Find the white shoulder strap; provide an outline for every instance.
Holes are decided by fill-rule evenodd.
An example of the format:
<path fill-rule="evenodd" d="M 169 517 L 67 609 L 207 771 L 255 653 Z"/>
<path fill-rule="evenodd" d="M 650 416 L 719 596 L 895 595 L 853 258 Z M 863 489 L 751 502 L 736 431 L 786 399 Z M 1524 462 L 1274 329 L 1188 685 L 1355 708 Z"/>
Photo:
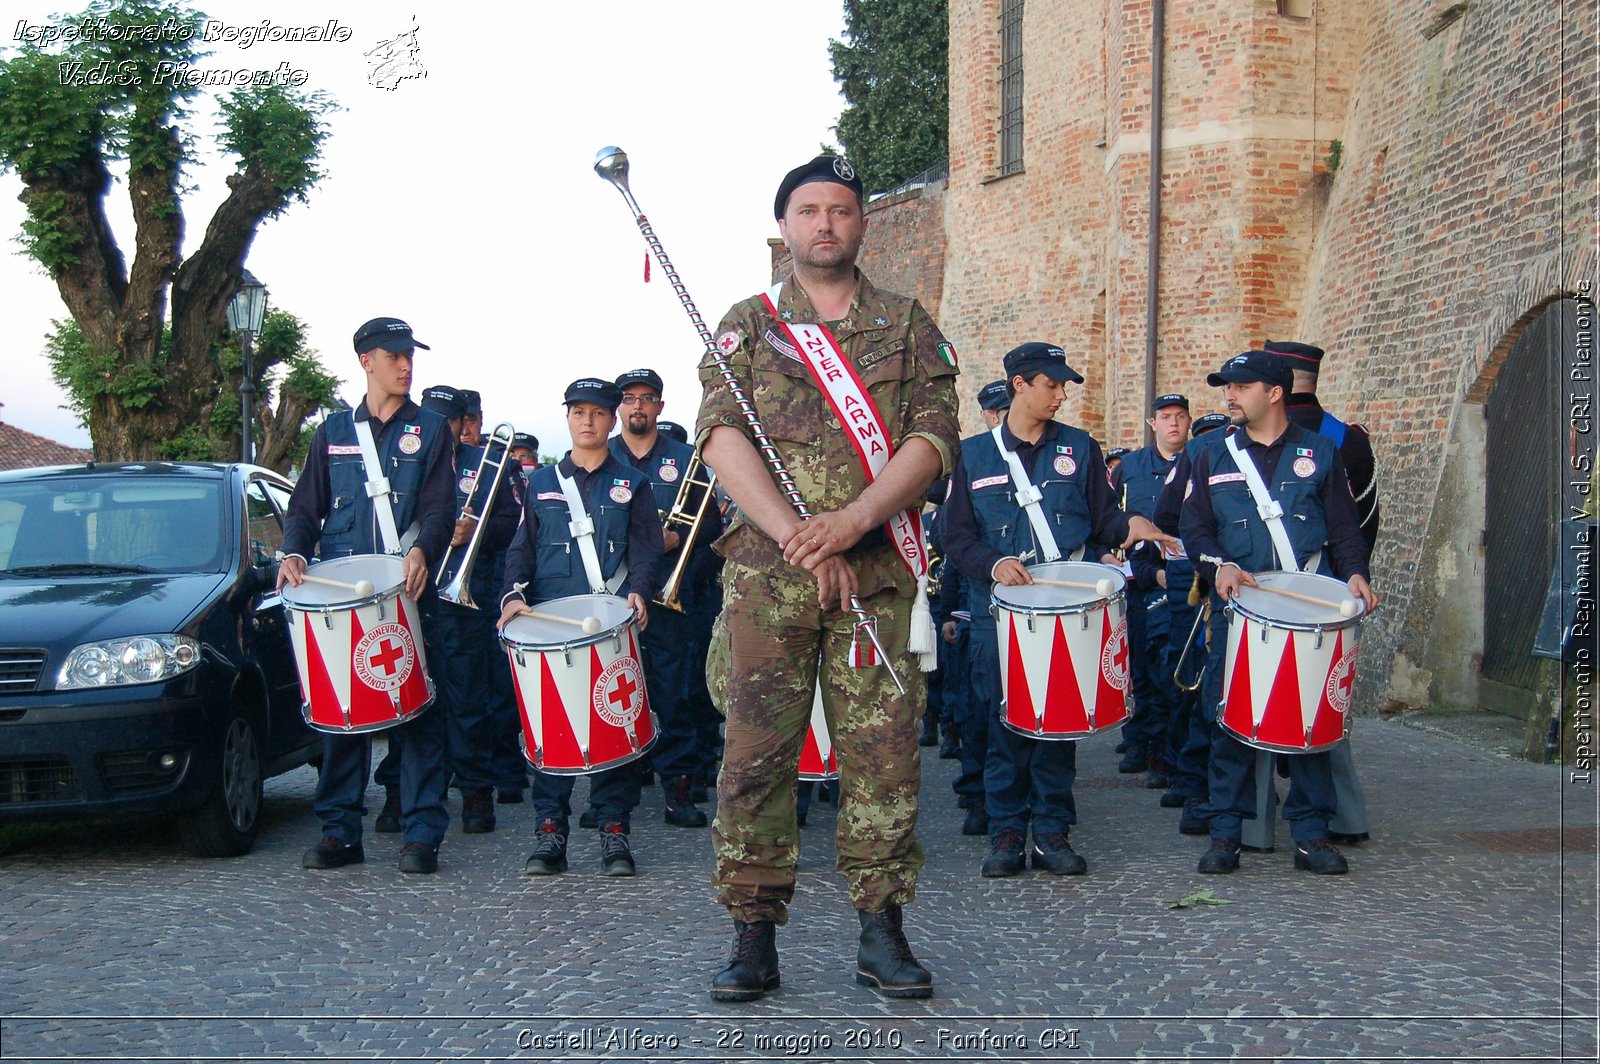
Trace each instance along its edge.
<path fill-rule="evenodd" d="M 1280 568 L 1287 571 L 1300 571 L 1283 522 L 1283 511 L 1281 505 L 1271 497 L 1255 463 L 1237 446 L 1235 433 L 1230 432 L 1224 439 L 1238 469 L 1242 472 L 1259 514 L 1266 525 L 1277 555 Z"/>
<path fill-rule="evenodd" d="M 1000 454 L 1008 465 L 1015 490 L 1016 501 L 1022 506 L 1031 526 L 1044 563 L 1060 560 L 1061 553 L 1040 503 L 1043 494 L 1033 486 L 1024 467 L 1014 451 L 1010 451 L 1004 446 L 1000 424 L 991 429 L 991 435 Z"/>
<path fill-rule="evenodd" d="M 578 545 L 580 555 L 592 593 L 605 594 L 608 589 L 602 573 L 594 541 L 594 527 L 592 519 L 588 515 L 580 492 L 574 480 L 568 477 L 557 466 L 556 473 L 569 510 L 569 531 Z"/>
<path fill-rule="evenodd" d="M 357 436 L 367 480 L 365 486 L 366 493 L 372 504 L 377 519 L 384 552 L 393 555 L 403 554 L 402 541 L 397 529 L 392 505 L 390 481 L 383 474 L 381 463 L 377 454 L 369 419 L 353 419 L 355 431 Z"/>

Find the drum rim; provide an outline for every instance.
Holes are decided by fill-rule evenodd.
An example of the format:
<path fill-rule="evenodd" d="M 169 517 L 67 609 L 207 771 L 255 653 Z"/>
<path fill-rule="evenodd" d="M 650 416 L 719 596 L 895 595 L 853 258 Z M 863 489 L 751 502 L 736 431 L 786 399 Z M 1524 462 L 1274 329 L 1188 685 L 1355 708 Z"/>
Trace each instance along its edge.
<path fill-rule="evenodd" d="M 1341 738 L 1330 743 L 1320 744 L 1314 747 L 1302 746 L 1293 747 L 1263 742 L 1246 736 L 1225 722 L 1220 711 L 1216 718 L 1217 725 L 1235 739 L 1250 748 L 1274 753 L 1295 754 L 1313 754 L 1327 752 L 1340 743 L 1348 740 L 1353 730 L 1353 720 L 1349 713 L 1344 714 L 1344 730 Z"/>
<path fill-rule="evenodd" d="M 632 608 L 628 606 L 626 616 L 615 625 L 592 634 L 579 634 L 575 639 L 567 641 L 542 643 L 519 641 L 508 635 L 508 629 L 518 618 L 514 618 L 497 632 L 497 639 L 507 650 L 519 650 L 543 653 L 579 649 L 595 645 L 614 637 L 637 623 L 638 617 Z M 610 595 L 597 596 L 591 592 L 579 595 L 563 596 L 532 605 L 536 610 L 554 603 L 573 599 L 603 597 L 626 603 L 620 596 Z M 536 624 L 537 619 L 529 618 Z"/>
<path fill-rule="evenodd" d="M 416 718 L 431 708 L 437 700 L 437 687 L 425 670 L 423 675 L 427 687 L 428 697 L 421 706 L 407 714 L 388 721 L 345 727 L 314 722 L 311 718 L 309 701 L 302 698 L 301 707 L 302 718 L 307 727 L 321 734 L 334 735 L 350 735 L 365 734 L 385 730 L 396 727 Z"/>
<path fill-rule="evenodd" d="M 1360 612 L 1349 618 L 1338 617 L 1326 622 L 1297 622 L 1265 617 L 1256 613 L 1235 600 L 1229 600 L 1225 609 L 1240 615 L 1247 620 L 1265 627 L 1288 631 L 1312 633 L 1337 631 L 1358 625 L 1366 615 Z"/>
<path fill-rule="evenodd" d="M 659 718 L 654 708 L 648 708 L 652 729 L 651 738 L 638 749 L 621 758 L 607 761 L 604 765 L 578 769 L 540 766 L 528 755 L 525 723 L 519 720 L 519 749 L 524 763 L 538 772 L 559 776 L 579 776 L 592 775 L 628 764 L 641 758 L 651 752 L 661 736 Z M 519 704 L 519 717 L 524 712 Z"/>
<path fill-rule="evenodd" d="M 393 585 L 386 588 L 377 588 L 369 596 L 319 603 L 298 603 L 289 596 L 296 588 L 286 583 L 279 595 L 285 608 L 307 613 L 316 612 L 320 613 L 341 612 L 383 602 L 404 593 L 404 581 L 403 568 L 400 577 Z M 316 570 L 331 563 L 346 561 L 356 558 L 368 558 L 401 561 L 391 555 L 371 554 L 367 555 L 350 555 L 338 558 L 321 559 L 307 566 L 305 572 L 310 575 L 319 575 Z M 415 606 L 415 600 L 408 595 L 406 600 Z"/>
<path fill-rule="evenodd" d="M 991 582 L 990 604 L 1015 613 L 1040 616 L 1062 616 L 1086 611 L 1092 607 L 1108 605 L 1119 599 L 1125 599 L 1129 581 L 1121 569 L 1098 561 L 1059 559 L 1053 562 L 1039 562 L 1026 567 L 1031 573 L 1046 566 L 1063 565 L 1092 567 L 1102 571 L 1105 577 L 1119 581 L 1112 594 L 1063 607 L 1049 606 L 1024 606 L 999 599 L 1000 589 L 1009 587 L 997 581 Z"/>

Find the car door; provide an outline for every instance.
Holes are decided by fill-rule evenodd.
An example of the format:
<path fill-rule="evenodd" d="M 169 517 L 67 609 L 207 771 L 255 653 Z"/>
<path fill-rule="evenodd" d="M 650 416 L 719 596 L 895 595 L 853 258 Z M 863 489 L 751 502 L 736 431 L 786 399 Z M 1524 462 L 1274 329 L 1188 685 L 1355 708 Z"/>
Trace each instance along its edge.
<path fill-rule="evenodd" d="M 268 686 L 271 715 L 269 743 L 274 754 L 303 740 L 305 730 L 300 708 L 301 699 L 298 674 L 290 643 L 281 599 L 272 585 L 277 569 L 276 556 L 283 540 L 281 508 L 270 492 L 278 485 L 258 477 L 248 482 L 245 492 L 247 562 L 263 574 L 260 584 L 252 593 L 245 650 L 258 664 Z"/>

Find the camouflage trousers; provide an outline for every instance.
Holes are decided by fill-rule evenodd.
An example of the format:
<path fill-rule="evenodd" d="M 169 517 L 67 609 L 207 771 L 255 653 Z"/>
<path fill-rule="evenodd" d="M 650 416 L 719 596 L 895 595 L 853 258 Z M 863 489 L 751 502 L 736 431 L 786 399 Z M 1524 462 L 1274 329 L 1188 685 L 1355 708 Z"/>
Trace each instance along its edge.
<path fill-rule="evenodd" d="M 889 588 L 862 601 L 868 613 L 877 615 L 879 638 L 908 691 L 900 696 L 883 667 L 851 669 L 849 655 L 854 615 L 817 606 L 815 583 L 785 579 L 729 562 L 724 575 L 725 606 L 717 624 L 707 668 L 712 696 L 727 718 L 723 764 L 717 785 L 718 807 L 713 830 L 718 898 L 738 920 L 786 922 L 800 846 L 796 815 L 797 766 L 811 715 L 820 665 L 825 715 L 839 765 L 841 790 L 837 826 L 837 861 L 855 908 L 871 912 L 911 902 L 925 853 L 915 834 L 921 766 L 916 730 L 926 702 L 925 679 L 905 649 L 912 602 Z"/>

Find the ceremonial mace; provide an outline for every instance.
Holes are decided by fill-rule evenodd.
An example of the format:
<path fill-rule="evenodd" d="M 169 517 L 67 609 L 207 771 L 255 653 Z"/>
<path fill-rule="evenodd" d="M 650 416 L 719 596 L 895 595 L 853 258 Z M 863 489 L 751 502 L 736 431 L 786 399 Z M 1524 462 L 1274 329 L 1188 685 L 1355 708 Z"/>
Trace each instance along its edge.
<path fill-rule="evenodd" d="M 631 193 L 628 180 L 628 158 L 623 149 L 608 145 L 597 152 L 594 164 L 596 173 L 620 191 L 651 251 L 656 257 L 719 371 L 724 382 L 750 428 L 758 449 L 778 480 L 778 486 L 798 515 L 804 520 L 810 520 L 812 515 L 793 478 L 766 432 L 757 413 L 686 289 L 663 247 Z M 905 695 L 905 688 L 878 639 L 875 616 L 867 614 L 856 595 L 850 597 L 850 608 L 856 619 L 855 630 L 865 633 L 900 694 Z"/>

